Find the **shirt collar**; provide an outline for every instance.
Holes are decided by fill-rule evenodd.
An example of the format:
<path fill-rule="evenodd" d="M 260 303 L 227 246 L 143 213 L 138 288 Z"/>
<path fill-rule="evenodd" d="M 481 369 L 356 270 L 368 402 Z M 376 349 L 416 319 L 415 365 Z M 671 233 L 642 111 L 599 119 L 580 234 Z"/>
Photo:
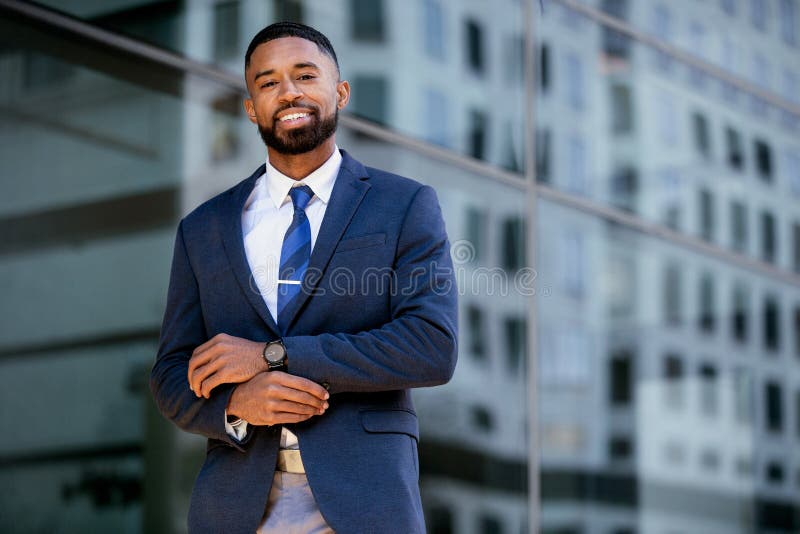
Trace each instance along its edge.
<path fill-rule="evenodd" d="M 273 167 L 267 159 L 265 178 L 269 196 L 276 208 L 280 208 L 287 200 L 290 188 L 304 184 L 310 187 L 314 193 L 324 204 L 328 203 L 342 161 L 342 157 L 337 146 L 335 146 L 332 155 L 318 168 L 299 182 L 283 174 Z"/>

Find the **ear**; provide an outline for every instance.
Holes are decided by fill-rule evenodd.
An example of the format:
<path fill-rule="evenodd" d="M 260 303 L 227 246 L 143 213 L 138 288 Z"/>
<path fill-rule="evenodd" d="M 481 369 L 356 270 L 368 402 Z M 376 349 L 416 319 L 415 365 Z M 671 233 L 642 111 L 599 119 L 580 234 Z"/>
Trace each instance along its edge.
<path fill-rule="evenodd" d="M 349 101 L 350 97 L 350 87 L 349 82 L 343 80 L 337 83 L 337 108 L 341 110 L 346 106 Z"/>
<path fill-rule="evenodd" d="M 243 100 L 243 106 L 247 114 L 250 121 L 255 124 L 257 123 L 257 119 L 252 99 L 248 98 Z"/>

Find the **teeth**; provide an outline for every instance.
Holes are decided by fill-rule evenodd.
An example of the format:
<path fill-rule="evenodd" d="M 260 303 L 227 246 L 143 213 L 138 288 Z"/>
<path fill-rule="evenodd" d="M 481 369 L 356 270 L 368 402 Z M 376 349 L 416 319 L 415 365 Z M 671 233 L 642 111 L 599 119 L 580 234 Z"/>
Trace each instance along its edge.
<path fill-rule="evenodd" d="M 281 117 L 280 120 L 283 121 L 287 121 L 297 119 L 299 118 L 308 116 L 308 113 L 294 113 Z"/>

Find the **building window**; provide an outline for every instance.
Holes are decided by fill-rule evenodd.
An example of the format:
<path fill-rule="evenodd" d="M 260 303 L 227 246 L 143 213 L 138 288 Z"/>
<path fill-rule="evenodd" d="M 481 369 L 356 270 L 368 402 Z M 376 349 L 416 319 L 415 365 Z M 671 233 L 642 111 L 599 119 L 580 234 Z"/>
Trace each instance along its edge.
<path fill-rule="evenodd" d="M 676 99 L 674 95 L 669 92 L 664 90 L 657 93 L 657 106 L 656 111 L 658 119 L 658 129 L 660 140 L 663 144 L 671 147 L 676 145 L 679 140 L 679 134 L 677 122 L 678 118 L 677 116 Z"/>
<path fill-rule="evenodd" d="M 730 218 L 731 216 L 731 240 L 732 248 L 739 252 L 746 252 L 747 248 L 748 234 L 746 206 L 741 202 L 735 200 L 731 202 Z"/>
<path fill-rule="evenodd" d="M 794 272 L 800 273 L 800 222 L 795 222 L 792 226 L 793 257 L 792 263 Z"/>
<path fill-rule="evenodd" d="M 738 367 L 734 369 L 734 412 L 737 422 L 744 424 L 748 424 L 752 421 L 754 410 L 754 383 L 751 371 L 744 367 Z"/>
<path fill-rule="evenodd" d="M 623 461 L 631 459 L 633 452 L 633 444 L 631 438 L 625 435 L 615 435 L 610 437 L 608 444 L 608 449 L 609 459 L 612 461 Z"/>
<path fill-rule="evenodd" d="M 769 63 L 764 55 L 758 53 L 753 54 L 752 69 L 752 81 L 763 89 L 768 91 L 772 89 L 769 87 L 770 71 Z M 753 93 L 750 97 L 752 111 L 755 116 L 762 117 L 768 112 L 768 103 L 760 96 Z"/>
<path fill-rule="evenodd" d="M 473 405 L 470 411 L 470 415 L 473 427 L 477 428 L 483 432 L 488 433 L 492 431 L 494 427 L 494 423 L 493 418 L 489 410 L 485 407 L 477 405 Z"/>
<path fill-rule="evenodd" d="M 782 394 L 782 389 L 779 383 L 772 381 L 765 383 L 765 419 L 767 430 L 773 432 L 782 432 L 783 428 L 783 417 Z"/>
<path fill-rule="evenodd" d="M 444 20 L 443 9 L 440 0 L 423 0 L 423 16 L 422 25 L 425 29 L 424 38 L 424 47 L 427 54 L 432 58 L 442 60 L 445 58 L 445 51 Z"/>
<path fill-rule="evenodd" d="M 546 128 L 541 128 L 536 131 L 535 147 L 536 157 L 536 177 L 538 182 L 543 183 L 549 183 L 551 179 L 550 173 L 552 148 L 551 145 L 552 138 L 551 131 Z"/>
<path fill-rule="evenodd" d="M 746 341 L 748 336 L 749 308 L 749 295 L 745 286 L 741 283 L 735 283 L 733 291 L 733 312 L 731 324 L 732 335 L 735 341 L 742 343 Z"/>
<path fill-rule="evenodd" d="M 548 92 L 550 85 L 550 49 L 548 44 L 543 42 L 540 47 L 539 52 L 539 66 L 538 70 L 539 74 L 539 86 L 542 94 L 546 94 Z"/>
<path fill-rule="evenodd" d="M 668 406 L 675 409 L 679 409 L 683 406 L 684 392 L 684 370 L 683 361 L 680 356 L 673 354 L 667 354 L 663 361 L 663 371 L 664 383 L 665 401 Z"/>
<path fill-rule="evenodd" d="M 236 56 L 239 52 L 240 14 L 239 4 L 238 0 L 218 3 L 214 7 L 214 25 L 213 46 L 214 60 L 219 61 L 226 60 Z"/>
<path fill-rule="evenodd" d="M 606 298 L 608 312 L 613 319 L 620 320 L 630 318 L 635 314 L 637 297 L 640 293 L 637 289 L 637 266 L 633 257 L 621 252 L 609 254 L 605 268 L 604 275 L 607 279 Z"/>
<path fill-rule="evenodd" d="M 609 400 L 611 405 L 616 407 L 631 405 L 633 398 L 633 353 L 629 350 L 624 349 L 613 352 L 609 361 L 609 382 L 610 386 L 609 393 Z"/>
<path fill-rule="evenodd" d="M 603 27 L 603 47 L 605 52 L 609 57 L 623 59 L 627 59 L 630 54 L 630 38 L 624 34 L 608 27 Z M 628 4 L 628 0 L 602 0 L 602 8 L 604 12 L 613 17 L 620 20 L 627 20 Z"/>
<path fill-rule="evenodd" d="M 800 437 L 800 389 L 795 394 L 795 431 L 797 436 Z M 800 477 L 797 481 L 800 482 Z"/>
<path fill-rule="evenodd" d="M 699 193 L 699 210 L 700 232 L 700 236 L 707 241 L 713 241 L 715 226 L 715 217 L 713 199 L 711 191 L 707 189 L 701 189 Z"/>
<path fill-rule="evenodd" d="M 388 95 L 389 87 L 386 79 L 380 76 L 364 75 L 355 75 L 352 82 L 353 108 L 354 113 L 366 119 L 381 124 L 388 124 Z"/>
<path fill-rule="evenodd" d="M 779 350 L 780 344 L 780 321 L 779 304 L 777 298 L 773 296 L 765 297 L 763 312 L 763 339 L 765 348 L 774 351 Z"/>
<path fill-rule="evenodd" d="M 707 449 L 702 452 L 700 458 L 700 464 L 703 469 L 710 472 L 715 472 L 719 470 L 719 465 L 720 461 L 719 454 L 715 450 Z"/>
<path fill-rule="evenodd" d="M 689 28 L 689 46 L 693 54 L 700 58 L 707 58 L 706 47 L 706 29 L 702 24 L 696 21 L 691 21 Z M 699 89 L 704 86 L 706 79 L 706 75 L 702 70 L 690 65 L 689 67 L 689 75 L 691 83 Z"/>
<path fill-rule="evenodd" d="M 477 360 L 485 360 L 486 356 L 485 343 L 487 338 L 487 334 L 485 326 L 485 317 L 482 309 L 472 303 L 471 305 L 467 306 L 466 312 L 468 327 L 468 350 Z"/>
<path fill-rule="evenodd" d="M 484 42 L 484 37 L 483 30 L 476 20 L 468 19 L 466 22 L 466 45 L 468 65 L 473 72 L 477 74 L 483 74 L 485 65 Z"/>
<path fill-rule="evenodd" d="M 453 513 L 447 506 L 440 504 L 431 507 L 427 509 L 426 518 L 426 524 L 430 533 L 431 534 L 454 534 L 454 524 Z"/>
<path fill-rule="evenodd" d="M 505 53 L 503 54 L 505 65 L 505 74 L 506 80 L 520 85 L 524 79 L 524 72 L 523 67 L 525 60 L 524 56 L 525 48 L 524 38 L 519 35 L 512 35 L 505 38 Z"/>
<path fill-rule="evenodd" d="M 671 15 L 669 10 L 665 4 L 659 4 L 654 7 L 652 14 L 651 21 L 652 31 L 655 37 L 662 41 L 669 42 L 671 39 Z M 656 66 L 663 70 L 668 70 L 671 66 L 671 57 L 666 53 L 657 49 L 653 49 Z"/>
<path fill-rule="evenodd" d="M 567 53 L 564 57 L 564 67 L 566 83 L 566 93 L 568 104 L 576 111 L 582 110 L 584 106 L 584 79 L 583 64 L 580 57 L 574 53 Z"/>
<path fill-rule="evenodd" d="M 784 480 L 784 470 L 783 466 L 779 463 L 774 461 L 768 463 L 766 467 L 766 476 L 767 482 L 773 485 L 781 485 Z"/>
<path fill-rule="evenodd" d="M 479 519 L 477 532 L 480 534 L 503 534 L 503 525 L 500 519 L 492 515 L 482 514 Z"/>
<path fill-rule="evenodd" d="M 701 112 L 694 112 L 692 115 L 692 124 L 694 144 L 699 155 L 706 159 L 710 159 L 711 155 L 711 145 L 710 132 L 707 118 Z"/>
<path fill-rule="evenodd" d="M 741 135 L 737 131 L 730 127 L 726 128 L 726 140 L 729 165 L 735 170 L 741 171 L 744 166 L 744 158 Z"/>
<path fill-rule="evenodd" d="M 715 301 L 715 292 L 714 279 L 711 273 L 705 273 L 700 277 L 699 293 L 699 307 L 698 326 L 702 331 L 710 332 L 714 330 L 716 322 L 715 310 L 716 306 Z"/>
<path fill-rule="evenodd" d="M 563 168 L 567 169 L 567 180 L 566 189 L 574 193 L 581 194 L 586 194 L 588 189 L 587 164 L 587 149 L 586 144 L 583 138 L 577 135 L 571 135 L 568 139 L 567 149 L 568 158 Z"/>
<path fill-rule="evenodd" d="M 524 220 L 520 217 L 510 217 L 503 221 L 501 228 L 501 245 L 502 267 L 507 271 L 512 273 L 517 271 L 525 266 L 525 231 Z"/>
<path fill-rule="evenodd" d="M 793 317 L 794 343 L 794 348 L 796 356 L 800 357 L 800 305 L 796 305 L 794 309 Z"/>
<path fill-rule="evenodd" d="M 797 73 L 788 68 L 784 68 L 783 73 L 783 95 L 786 100 L 797 103 L 797 99 L 796 95 L 800 92 L 800 80 Z M 781 110 L 781 121 L 784 128 L 790 131 L 796 129 L 800 124 L 800 117 L 796 114 L 788 110 Z"/>
<path fill-rule="evenodd" d="M 717 369 L 713 364 L 705 363 L 700 366 L 699 372 L 701 381 L 700 386 L 700 404 L 703 413 L 708 416 L 715 416 L 718 411 L 718 392 Z"/>
<path fill-rule="evenodd" d="M 664 314 L 665 322 L 669 325 L 676 326 L 681 324 L 683 315 L 682 304 L 682 272 L 678 265 L 673 264 L 667 266 L 664 272 L 663 292 Z"/>
<path fill-rule="evenodd" d="M 509 317 L 504 320 L 504 328 L 506 352 L 509 372 L 516 374 L 519 373 L 525 368 L 524 364 L 526 351 L 526 326 L 525 319 L 521 317 Z"/>
<path fill-rule="evenodd" d="M 275 20 L 291 21 L 295 22 L 302 23 L 304 19 L 303 5 L 302 0 L 275 0 L 274 4 Z"/>
<path fill-rule="evenodd" d="M 751 21 L 754 27 L 762 31 L 766 29 L 767 11 L 766 0 L 750 0 L 750 15 Z"/>
<path fill-rule="evenodd" d="M 796 26 L 797 23 L 796 0 L 780 0 L 780 12 L 781 36 L 786 43 L 792 46 L 797 45 Z"/>
<path fill-rule="evenodd" d="M 585 271 L 585 242 L 583 234 L 579 231 L 572 229 L 566 229 L 562 232 L 560 245 L 561 259 L 560 273 L 561 283 L 564 293 L 572 298 L 579 299 L 584 296 L 586 278 Z"/>
<path fill-rule="evenodd" d="M 736 8 L 737 0 L 720 0 L 720 4 L 723 11 L 729 15 L 736 15 Z"/>
<path fill-rule="evenodd" d="M 474 109 L 469 112 L 469 120 L 468 137 L 467 141 L 469 155 L 477 159 L 484 159 L 486 154 L 486 149 L 488 122 L 486 114 L 482 111 Z"/>
<path fill-rule="evenodd" d="M 466 223 L 465 234 L 468 241 L 472 248 L 473 253 L 470 258 L 471 261 L 480 262 L 484 259 L 485 253 L 487 222 L 487 216 L 485 211 L 470 205 L 466 211 Z"/>
<path fill-rule="evenodd" d="M 611 85 L 612 123 L 612 132 L 615 134 L 626 134 L 632 132 L 633 128 L 633 110 L 632 103 L 631 88 L 627 85 L 616 83 Z"/>
<path fill-rule="evenodd" d="M 350 10 L 352 25 L 352 37 L 354 41 L 367 42 L 383 42 L 385 38 L 384 5 L 382 0 L 350 0 Z"/>
<path fill-rule="evenodd" d="M 441 91 L 431 88 L 426 88 L 423 93 L 423 104 L 424 108 L 423 115 L 425 133 L 429 141 L 440 146 L 449 146 L 449 136 L 451 125 L 449 119 L 449 99 Z"/>
<path fill-rule="evenodd" d="M 789 188 L 792 194 L 796 196 L 800 196 L 800 153 L 792 151 L 785 151 L 783 162 L 784 160 L 785 173 L 788 178 Z"/>
<path fill-rule="evenodd" d="M 611 178 L 611 204 L 619 209 L 631 212 L 635 212 L 637 203 L 638 191 L 638 174 L 635 168 L 630 166 L 624 166 L 614 171 Z"/>
<path fill-rule="evenodd" d="M 769 145 L 764 141 L 760 139 L 755 139 L 754 145 L 756 169 L 760 178 L 764 181 L 768 182 L 772 182 L 772 171 L 773 167 L 772 162 L 772 154 Z"/>
<path fill-rule="evenodd" d="M 774 263 L 776 259 L 777 251 L 776 223 L 774 215 L 767 211 L 763 211 L 760 216 L 761 226 L 761 254 L 762 258 L 765 262 Z"/>

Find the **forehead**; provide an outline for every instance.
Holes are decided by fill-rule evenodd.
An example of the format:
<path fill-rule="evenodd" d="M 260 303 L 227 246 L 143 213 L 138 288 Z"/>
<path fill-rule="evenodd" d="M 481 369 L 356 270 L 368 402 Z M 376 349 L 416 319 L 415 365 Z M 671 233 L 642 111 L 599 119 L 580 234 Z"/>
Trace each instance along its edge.
<path fill-rule="evenodd" d="M 283 37 L 263 43 L 256 48 L 251 56 L 249 69 L 255 72 L 271 69 L 289 68 L 299 63 L 311 62 L 325 69 L 336 69 L 333 60 L 314 43 L 299 37 Z"/>

